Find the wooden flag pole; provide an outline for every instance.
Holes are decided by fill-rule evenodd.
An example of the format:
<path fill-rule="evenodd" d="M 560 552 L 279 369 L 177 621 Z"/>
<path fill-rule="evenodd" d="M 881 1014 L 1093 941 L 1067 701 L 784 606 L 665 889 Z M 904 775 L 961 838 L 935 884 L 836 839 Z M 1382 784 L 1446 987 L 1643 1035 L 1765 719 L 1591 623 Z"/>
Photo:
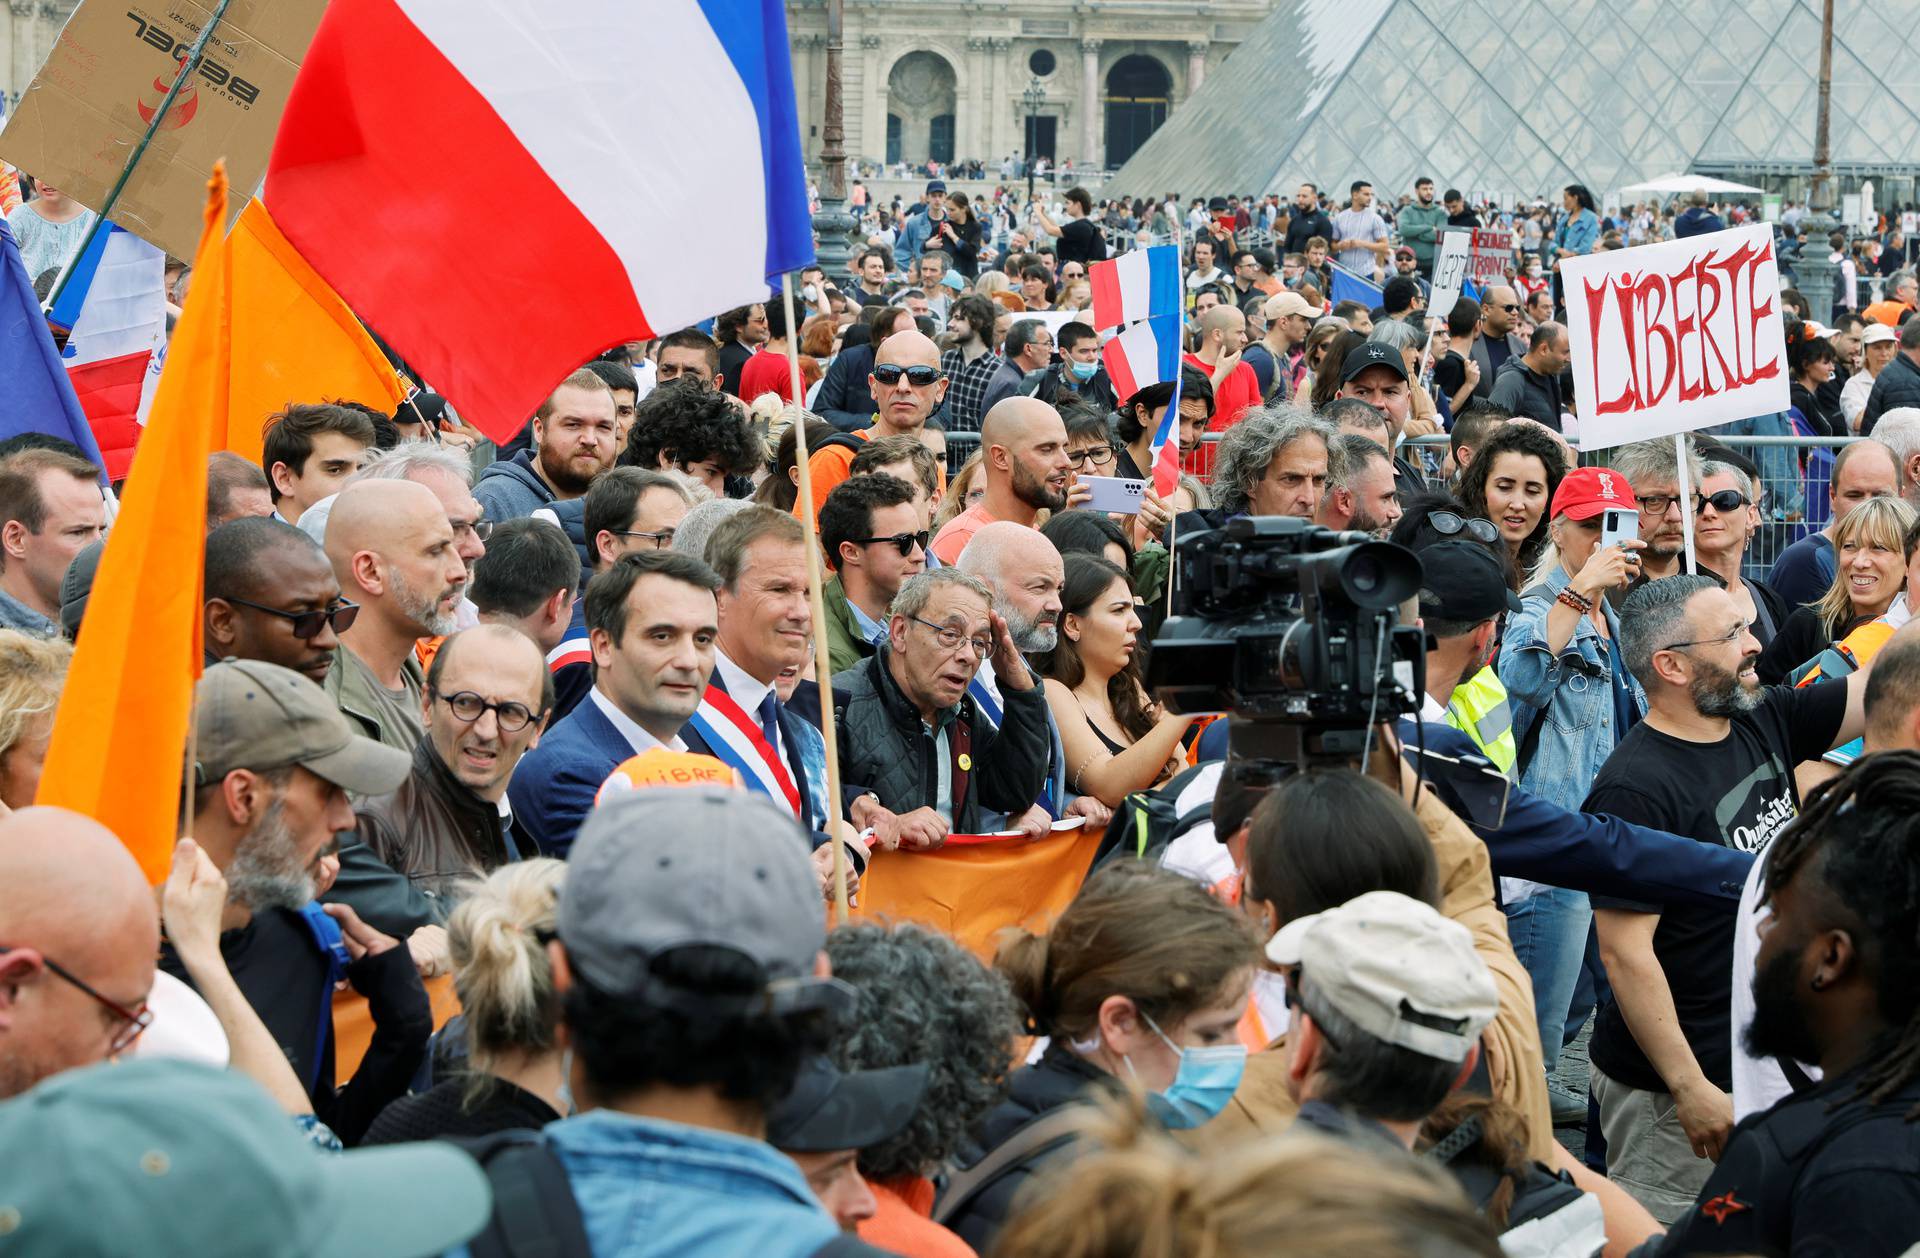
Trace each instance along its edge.
<path fill-rule="evenodd" d="M 798 498 L 805 512 L 802 522 L 808 538 L 808 592 L 813 634 L 815 678 L 820 692 L 821 732 L 824 740 L 827 796 L 826 809 L 832 854 L 833 903 L 836 924 L 846 924 L 849 916 L 847 858 L 843 840 L 837 831 L 840 809 L 840 778 L 826 618 L 823 597 L 824 577 L 819 542 L 813 530 L 817 509 L 813 498 L 806 442 L 804 397 L 798 351 L 799 329 L 795 321 L 793 290 L 799 274 L 791 273 L 784 280 L 782 298 L 787 324 L 786 342 L 793 406 L 791 421 L 794 427 Z"/>

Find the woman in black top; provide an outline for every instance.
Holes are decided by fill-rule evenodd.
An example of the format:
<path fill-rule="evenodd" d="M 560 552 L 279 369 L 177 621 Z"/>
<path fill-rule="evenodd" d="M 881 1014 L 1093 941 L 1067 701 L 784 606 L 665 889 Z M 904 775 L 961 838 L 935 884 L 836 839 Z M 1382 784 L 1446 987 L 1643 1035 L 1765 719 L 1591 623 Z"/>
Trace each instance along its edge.
<path fill-rule="evenodd" d="M 545 944 L 554 932 L 557 896 L 566 865 L 543 858 L 513 863 L 494 872 L 453 913 L 447 925 L 456 988 L 463 1014 L 467 1068 L 423 1093 L 397 1099 L 374 1120 L 363 1145 L 477 1136 L 515 1129 L 536 1129 L 562 1117 L 568 1109 L 565 1056 L 554 1041 L 560 1011 Z"/>
<path fill-rule="evenodd" d="M 1837 563 L 1835 579 L 1822 599 L 1794 610 L 1756 663 L 1756 672 L 1764 685 L 1780 684 L 1833 643 L 1842 640 L 1857 627 L 1889 612 L 1904 595 L 1907 560 L 1920 540 L 1914 508 L 1898 497 L 1875 497 L 1857 507 L 1834 528 L 1833 545 Z"/>
<path fill-rule="evenodd" d="M 1816 394 L 1834 376 L 1838 358 L 1829 340 L 1815 335 L 1804 325 L 1797 325 L 1797 331 L 1790 325 L 1794 335 L 1788 346 L 1789 367 L 1791 372 L 1790 403 L 1816 436 L 1848 436 L 1848 429 L 1843 419 L 1820 402 Z"/>

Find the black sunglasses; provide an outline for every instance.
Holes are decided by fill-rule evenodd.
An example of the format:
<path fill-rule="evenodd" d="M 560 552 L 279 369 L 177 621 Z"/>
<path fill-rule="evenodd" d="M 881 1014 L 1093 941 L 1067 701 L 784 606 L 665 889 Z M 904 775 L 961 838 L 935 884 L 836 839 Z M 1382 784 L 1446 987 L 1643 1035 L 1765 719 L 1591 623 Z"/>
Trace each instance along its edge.
<path fill-rule="evenodd" d="M 317 636 L 324 624 L 330 623 L 336 634 L 345 632 L 356 620 L 360 605 L 343 600 L 323 609 L 300 612 L 292 612 L 229 596 L 223 596 L 223 601 L 257 610 L 292 621 L 292 634 L 296 639 L 309 640 Z"/>
<path fill-rule="evenodd" d="M 1498 540 L 1498 533 L 1491 521 L 1478 517 L 1464 517 L 1447 509 L 1428 512 L 1427 523 L 1437 532 L 1446 536 L 1456 535 L 1463 531 L 1481 542 L 1490 544 Z"/>
<path fill-rule="evenodd" d="M 943 378 L 943 374 L 938 368 L 921 365 L 906 367 L 890 364 L 881 364 L 872 369 L 872 377 L 882 384 L 889 387 L 897 385 L 903 376 L 913 388 L 928 387 Z"/>
<path fill-rule="evenodd" d="M 1719 513 L 1726 514 L 1748 504 L 1748 499 L 1737 489 L 1728 489 L 1709 494 L 1695 494 L 1695 515 L 1701 514 L 1709 504 Z"/>
<path fill-rule="evenodd" d="M 924 552 L 929 544 L 931 533 L 925 529 L 921 531 L 884 536 L 847 539 L 859 545 L 889 543 L 895 546 L 902 557 L 910 556 L 916 545 Z"/>

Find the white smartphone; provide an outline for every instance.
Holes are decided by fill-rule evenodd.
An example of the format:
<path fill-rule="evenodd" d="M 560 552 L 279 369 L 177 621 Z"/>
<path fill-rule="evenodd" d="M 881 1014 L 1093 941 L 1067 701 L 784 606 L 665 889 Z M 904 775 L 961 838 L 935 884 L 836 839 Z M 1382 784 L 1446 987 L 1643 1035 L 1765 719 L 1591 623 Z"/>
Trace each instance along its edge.
<path fill-rule="evenodd" d="M 1115 514 L 1137 514 L 1144 495 L 1145 484 L 1144 480 L 1111 477 L 1083 476 L 1078 478 L 1078 483 L 1089 487 L 1092 497 L 1080 505 L 1086 509 Z"/>
<path fill-rule="evenodd" d="M 1602 530 L 1599 542 L 1600 547 L 1613 546 L 1624 540 L 1639 538 L 1638 511 L 1633 509 L 1607 509 L 1603 514 Z"/>

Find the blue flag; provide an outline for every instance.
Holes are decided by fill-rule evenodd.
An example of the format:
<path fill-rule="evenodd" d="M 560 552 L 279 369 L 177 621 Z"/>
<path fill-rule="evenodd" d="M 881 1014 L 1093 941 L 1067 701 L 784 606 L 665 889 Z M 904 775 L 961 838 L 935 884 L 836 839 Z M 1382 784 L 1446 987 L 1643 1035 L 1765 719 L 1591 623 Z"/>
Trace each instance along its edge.
<path fill-rule="evenodd" d="M 1382 288 L 1336 264 L 1330 263 L 1332 278 L 1329 300 L 1336 305 L 1342 301 L 1351 300 L 1358 302 L 1371 310 L 1382 305 L 1384 300 Z"/>
<path fill-rule="evenodd" d="M 0 402 L 0 440 L 32 431 L 62 438 L 78 446 L 97 467 L 105 463 L 65 367 L 60 358 L 9 226 L 0 220 L 0 381 L 5 381 L 6 395 Z"/>

